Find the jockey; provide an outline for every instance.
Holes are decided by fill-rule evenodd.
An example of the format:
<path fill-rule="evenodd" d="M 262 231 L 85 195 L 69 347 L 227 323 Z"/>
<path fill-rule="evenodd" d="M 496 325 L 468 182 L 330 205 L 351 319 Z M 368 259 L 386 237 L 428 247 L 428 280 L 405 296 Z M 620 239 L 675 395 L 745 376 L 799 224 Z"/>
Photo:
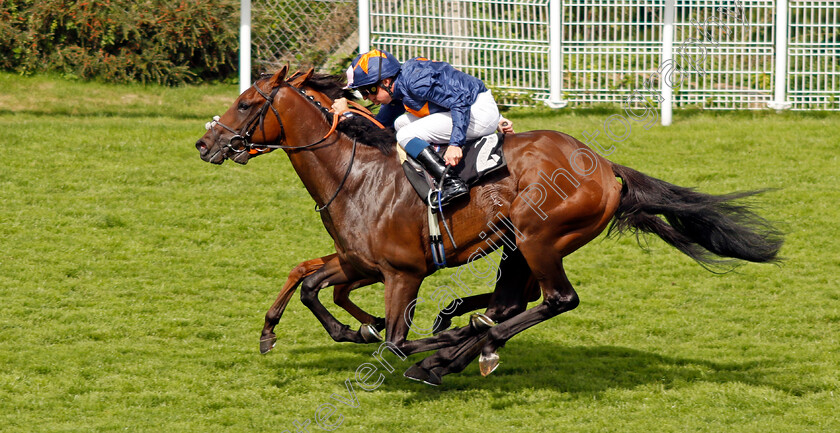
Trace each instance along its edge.
<path fill-rule="evenodd" d="M 456 166 L 463 157 L 461 147 L 467 140 L 480 138 L 494 132 L 498 127 L 503 133 L 512 132 L 512 124 L 501 116 L 491 93 L 481 80 L 456 69 L 448 63 L 432 61 L 424 58 L 414 58 L 402 64 L 388 52 L 376 49 L 355 57 L 347 71 L 348 88 L 358 90 L 364 98 L 381 105 L 377 118 L 383 125 L 394 127 L 399 145 L 414 158 L 440 183 L 443 177 L 440 206 L 468 193 L 468 187 L 459 177 L 445 170 L 445 165 Z M 347 111 L 347 101 L 342 98 L 335 101 L 333 108 L 336 113 Z M 429 144 L 449 145 L 442 159 Z M 438 207 L 437 195 L 433 195 L 432 206 Z"/>

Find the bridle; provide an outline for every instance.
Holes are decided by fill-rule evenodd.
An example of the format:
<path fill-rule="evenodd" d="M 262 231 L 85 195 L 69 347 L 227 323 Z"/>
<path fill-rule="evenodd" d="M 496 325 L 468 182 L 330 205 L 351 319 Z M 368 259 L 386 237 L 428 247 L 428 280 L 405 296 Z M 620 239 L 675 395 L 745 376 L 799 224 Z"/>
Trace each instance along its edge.
<path fill-rule="evenodd" d="M 245 124 L 239 132 L 229 126 L 222 123 L 219 116 L 214 116 L 212 121 L 205 124 L 207 131 L 217 125 L 234 134 L 222 147 L 236 154 L 247 152 L 252 153 L 261 153 L 270 150 L 281 149 L 296 150 L 309 148 L 321 144 L 328 138 L 332 131 L 316 142 L 302 146 L 290 146 L 278 144 L 285 140 L 285 129 L 278 111 L 273 105 L 273 101 L 282 85 L 273 89 L 267 94 L 259 88 L 256 82 L 252 86 L 266 101 L 255 114 Z M 264 122 L 266 112 L 270 107 L 280 127 L 280 133 L 273 144 L 257 144 L 250 141 L 258 126 L 265 137 Z M 306 94 L 303 90 L 286 83 L 284 84 L 295 90 L 323 111 L 324 107 L 311 96 Z"/>
<path fill-rule="evenodd" d="M 324 137 L 317 141 L 303 146 L 290 146 L 279 144 L 285 140 L 285 131 L 283 123 L 278 111 L 273 105 L 273 101 L 282 85 L 276 87 L 268 94 L 262 91 L 255 82 L 251 87 L 266 100 L 253 117 L 248 120 L 239 132 L 220 122 L 220 116 L 214 116 L 212 121 L 205 124 L 205 128 L 209 130 L 217 125 L 234 134 L 222 147 L 235 154 L 247 152 L 254 154 L 280 149 L 295 150 L 307 149 L 323 143 L 335 130 L 335 122 L 330 130 Z M 275 141 L 276 144 L 255 144 L 250 141 L 257 127 L 259 127 L 265 138 L 264 121 L 268 108 L 272 110 L 280 127 L 280 133 Z M 356 153 L 357 141 L 354 137 L 350 161 L 346 171 L 335 192 L 325 205 L 320 208 L 316 202 L 315 211 L 320 212 L 328 208 L 341 190 L 351 171 Z M 310 102 L 314 104 L 323 111 L 327 110 L 310 95 L 306 94 L 303 90 L 289 84 L 284 84 L 295 90 Z M 337 121 L 338 116 L 334 117 Z"/>

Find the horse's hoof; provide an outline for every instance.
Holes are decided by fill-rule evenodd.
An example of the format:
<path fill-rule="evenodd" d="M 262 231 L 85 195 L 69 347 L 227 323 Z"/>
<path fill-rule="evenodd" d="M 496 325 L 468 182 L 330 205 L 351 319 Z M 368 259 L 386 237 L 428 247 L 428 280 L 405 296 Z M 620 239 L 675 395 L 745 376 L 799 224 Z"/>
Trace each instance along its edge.
<path fill-rule="evenodd" d="M 372 343 L 381 342 L 384 340 L 381 336 L 377 331 L 374 325 L 368 324 L 362 324 L 359 331 L 363 339 L 367 343 Z"/>
<path fill-rule="evenodd" d="M 432 386 L 438 386 L 442 384 L 442 379 L 439 373 L 438 374 L 439 369 L 437 367 L 436 369 L 432 369 L 429 373 L 429 378 L 425 381 L 423 382 L 425 383 Z"/>
<path fill-rule="evenodd" d="M 482 353 L 479 360 L 479 366 L 481 374 L 486 377 L 494 371 L 495 371 L 499 364 L 499 358 L 498 354 L 494 352 L 490 356 L 486 356 Z"/>
<path fill-rule="evenodd" d="M 261 354 L 265 354 L 271 350 L 272 349 L 273 349 L 276 344 L 276 339 L 275 335 L 270 337 L 266 338 L 260 340 L 260 352 Z"/>
<path fill-rule="evenodd" d="M 472 329 L 479 332 L 483 332 L 495 326 L 495 322 L 490 318 L 484 314 L 480 313 L 473 313 L 470 318 L 470 325 Z"/>
<path fill-rule="evenodd" d="M 404 377 L 413 380 L 417 381 L 424 382 L 428 381 L 429 377 L 429 372 L 418 365 L 415 364 L 410 367 L 404 372 Z"/>
<path fill-rule="evenodd" d="M 417 364 L 414 364 L 404 372 L 404 376 L 409 379 L 425 383 L 426 384 L 434 386 L 438 386 L 442 384 L 442 379 L 438 372 L 434 369 L 430 371 L 425 370 Z"/>
<path fill-rule="evenodd" d="M 452 323 L 450 318 L 438 315 L 440 316 L 437 317 L 441 320 L 436 320 L 436 325 L 433 330 L 433 335 L 437 335 L 442 332 L 450 328 Z"/>

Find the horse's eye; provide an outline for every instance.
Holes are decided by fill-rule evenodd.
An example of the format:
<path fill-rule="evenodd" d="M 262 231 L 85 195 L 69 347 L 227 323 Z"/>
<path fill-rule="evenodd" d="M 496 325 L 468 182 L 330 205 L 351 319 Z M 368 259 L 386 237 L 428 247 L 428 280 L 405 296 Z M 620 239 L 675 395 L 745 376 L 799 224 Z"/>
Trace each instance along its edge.
<path fill-rule="evenodd" d="M 238 109 L 243 111 L 248 109 L 249 108 L 249 104 L 246 102 L 240 102 L 238 106 Z"/>

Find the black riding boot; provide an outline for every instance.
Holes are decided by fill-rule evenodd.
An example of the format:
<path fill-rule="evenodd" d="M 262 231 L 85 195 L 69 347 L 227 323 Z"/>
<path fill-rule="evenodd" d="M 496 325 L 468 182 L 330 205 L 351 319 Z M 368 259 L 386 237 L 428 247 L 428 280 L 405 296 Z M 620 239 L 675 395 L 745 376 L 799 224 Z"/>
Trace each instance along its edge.
<path fill-rule="evenodd" d="M 456 198 L 468 194 L 469 190 L 466 184 L 460 178 L 453 174 L 450 169 L 446 174 L 443 180 L 441 195 L 441 206 L 444 206 Z M 430 145 L 421 151 L 415 159 L 435 178 L 436 184 L 440 184 L 440 181 L 446 168 L 444 160 L 433 150 Z M 432 193 L 432 207 L 438 208 L 438 197 L 437 193 Z"/>

